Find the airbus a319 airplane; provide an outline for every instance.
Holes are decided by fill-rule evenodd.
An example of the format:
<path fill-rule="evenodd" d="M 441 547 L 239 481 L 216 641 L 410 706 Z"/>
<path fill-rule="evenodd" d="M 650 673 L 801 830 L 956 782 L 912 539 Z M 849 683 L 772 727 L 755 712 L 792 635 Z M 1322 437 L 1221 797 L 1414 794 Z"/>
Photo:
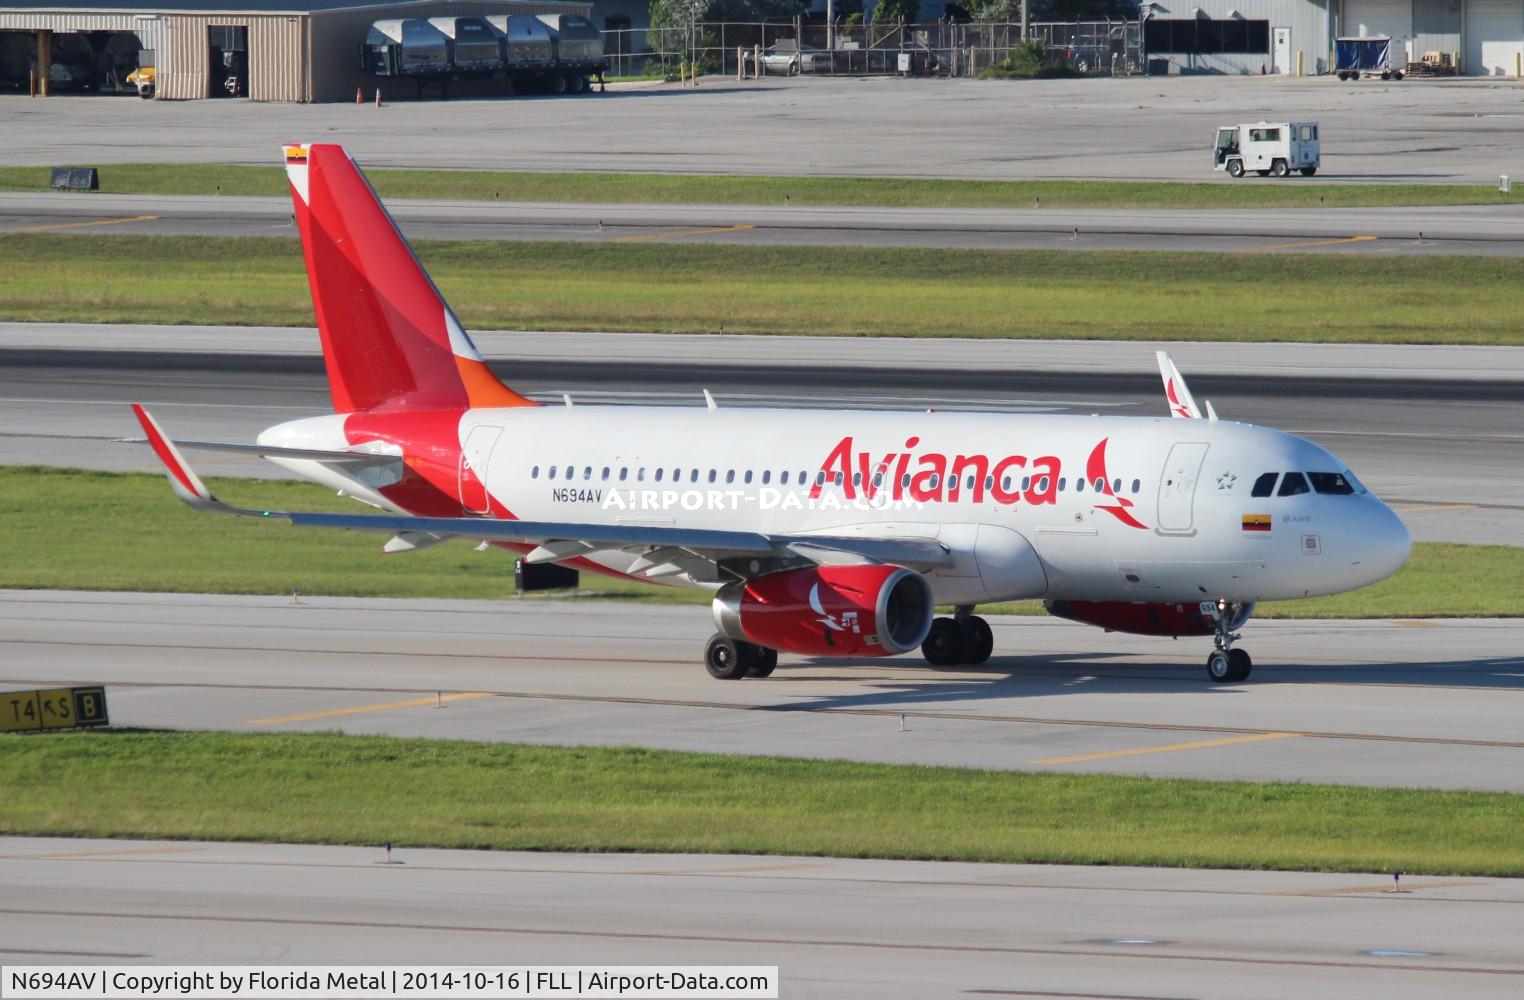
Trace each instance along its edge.
<path fill-rule="evenodd" d="M 391 535 L 383 551 L 402 553 L 456 538 L 520 552 L 527 566 L 546 563 L 712 592 L 716 629 L 703 654 L 708 672 L 720 680 L 768 676 L 780 651 L 818 657 L 890 656 L 918 649 L 935 665 L 980 664 L 993 652 L 992 630 L 972 612 L 981 603 L 1040 598 L 1051 613 L 1106 629 L 1143 635 L 1213 637 L 1206 673 L 1216 682 L 1242 681 L 1253 663 L 1236 641 L 1257 602 L 1332 594 L 1372 584 L 1398 571 L 1410 553 L 1410 537 L 1401 520 L 1328 451 L 1298 436 L 1203 414 L 1168 357 L 1159 355 L 1170 418 L 719 407 L 543 405 L 518 394 L 494 377 L 351 158 L 337 145 L 286 146 L 285 157 L 335 413 L 277 424 L 249 445 L 182 441 L 177 444 L 255 455 L 379 509 L 380 513 L 331 514 L 240 509 L 215 499 L 146 410 L 133 407 L 179 498 L 200 510 Z"/>

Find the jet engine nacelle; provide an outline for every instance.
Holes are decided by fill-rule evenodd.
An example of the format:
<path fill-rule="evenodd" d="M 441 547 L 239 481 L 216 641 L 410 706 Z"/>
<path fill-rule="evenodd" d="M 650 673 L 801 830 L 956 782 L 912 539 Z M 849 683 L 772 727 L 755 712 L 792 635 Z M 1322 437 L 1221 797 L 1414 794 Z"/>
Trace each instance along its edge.
<path fill-rule="evenodd" d="M 811 655 L 842 656 L 894 655 L 916 648 L 925 640 L 935 613 L 931 587 L 922 575 L 902 567 L 875 564 L 820 566 L 781 571 L 726 585 L 717 593 L 712 607 L 718 629 L 730 637 L 773 649 Z"/>
<path fill-rule="evenodd" d="M 1143 635 L 1177 637 L 1215 634 L 1218 629 L 1214 602 L 1146 603 L 1120 602 L 1097 602 L 1054 600 L 1045 602 L 1046 609 L 1055 616 L 1100 627 L 1112 631 Z M 1254 605 L 1250 603 L 1230 607 L 1230 629 L 1240 628 L 1251 615 Z"/>

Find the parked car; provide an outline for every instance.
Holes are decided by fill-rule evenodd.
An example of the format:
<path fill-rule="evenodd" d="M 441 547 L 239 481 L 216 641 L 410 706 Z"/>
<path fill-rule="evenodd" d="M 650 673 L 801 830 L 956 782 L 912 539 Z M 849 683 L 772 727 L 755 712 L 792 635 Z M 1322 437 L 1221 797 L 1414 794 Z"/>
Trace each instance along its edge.
<path fill-rule="evenodd" d="M 762 64 L 766 73 L 779 73 L 787 75 L 796 75 L 803 72 L 816 72 L 831 68 L 831 54 L 806 45 L 796 47 L 790 42 L 787 46 L 777 45 L 764 50 L 762 57 Z"/>

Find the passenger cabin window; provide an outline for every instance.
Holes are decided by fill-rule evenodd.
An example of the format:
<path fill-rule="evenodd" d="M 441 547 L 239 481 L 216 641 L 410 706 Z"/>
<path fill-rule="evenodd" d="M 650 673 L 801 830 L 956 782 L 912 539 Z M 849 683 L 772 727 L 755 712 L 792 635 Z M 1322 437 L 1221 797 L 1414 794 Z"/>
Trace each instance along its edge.
<path fill-rule="evenodd" d="M 1141 483 L 1139 479 L 1133 479 L 1131 486 L 1131 490 L 1133 494 L 1139 494 L 1141 487 Z"/>
<path fill-rule="evenodd" d="M 531 478 L 536 480 L 539 476 L 539 472 L 540 470 L 538 466 L 534 466 L 531 471 Z"/>
<path fill-rule="evenodd" d="M 1353 484 L 1343 474 L 1323 472 L 1308 472 L 1314 491 L 1320 494 L 1350 495 L 1356 492 Z"/>
<path fill-rule="evenodd" d="M 1309 484 L 1301 472 L 1290 472 L 1285 475 L 1277 495 L 1283 497 L 1301 495 L 1310 492 Z"/>
<path fill-rule="evenodd" d="M 1272 472 L 1261 474 L 1255 482 L 1251 492 L 1251 497 L 1260 498 L 1273 496 L 1276 483 L 1280 473 Z"/>

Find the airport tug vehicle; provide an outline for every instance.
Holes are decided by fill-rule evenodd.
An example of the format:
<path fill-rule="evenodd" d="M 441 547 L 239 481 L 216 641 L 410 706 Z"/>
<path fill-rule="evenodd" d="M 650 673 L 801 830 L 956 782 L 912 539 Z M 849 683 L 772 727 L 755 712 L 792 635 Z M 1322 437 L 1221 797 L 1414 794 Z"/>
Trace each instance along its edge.
<path fill-rule="evenodd" d="M 1214 149 L 1214 170 L 1223 171 L 1238 179 L 1251 170 L 1262 176 L 1284 177 L 1295 171 L 1311 178 L 1320 166 L 1319 124 L 1315 122 L 1297 122 L 1277 123 L 1259 122 L 1218 127 Z"/>

